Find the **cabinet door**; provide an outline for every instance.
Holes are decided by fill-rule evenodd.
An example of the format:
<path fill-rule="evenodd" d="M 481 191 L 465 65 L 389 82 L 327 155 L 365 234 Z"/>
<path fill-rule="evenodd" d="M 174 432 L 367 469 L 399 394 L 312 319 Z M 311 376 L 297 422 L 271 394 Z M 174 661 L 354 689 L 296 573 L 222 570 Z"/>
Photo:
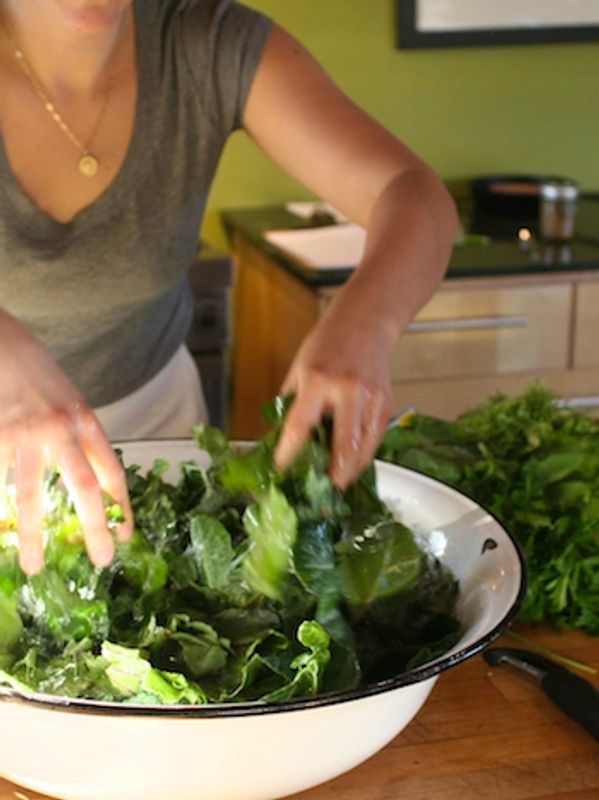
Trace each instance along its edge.
<path fill-rule="evenodd" d="M 576 309 L 574 336 L 574 367 L 599 367 L 599 283 L 580 283 L 577 288 Z"/>
<path fill-rule="evenodd" d="M 477 289 L 441 289 L 420 312 L 401 338 L 393 357 L 392 372 L 394 381 L 460 376 L 468 376 L 566 367 L 568 363 L 570 319 L 573 288 L 568 284 L 539 284 L 541 285 Z"/>
<path fill-rule="evenodd" d="M 236 278 L 234 286 L 233 398 L 231 437 L 241 439 L 252 439 L 263 434 L 266 427 L 261 416 L 262 407 L 276 395 L 298 348 L 308 332 L 318 319 L 319 303 L 317 295 L 284 270 L 271 258 L 240 234 L 234 239 Z"/>

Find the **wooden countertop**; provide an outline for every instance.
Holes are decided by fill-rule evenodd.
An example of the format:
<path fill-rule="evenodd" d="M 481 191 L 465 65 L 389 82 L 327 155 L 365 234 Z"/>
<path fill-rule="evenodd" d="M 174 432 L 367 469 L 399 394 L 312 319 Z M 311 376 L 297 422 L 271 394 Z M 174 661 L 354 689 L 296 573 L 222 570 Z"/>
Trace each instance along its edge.
<path fill-rule="evenodd" d="M 535 683 L 503 667 L 491 669 L 479 655 L 441 676 L 422 710 L 405 730 L 383 750 L 354 770 L 329 783 L 294 796 L 292 800 L 534 800 L 597 800 L 599 796 L 599 743 L 554 706 Z M 514 628 L 554 651 L 599 669 L 599 636 L 593 639 L 577 632 L 557 633 L 520 627 Z M 527 647 L 505 635 L 496 643 L 513 647 Z M 599 675 L 586 676 L 599 687 Z"/>
<path fill-rule="evenodd" d="M 599 796 L 599 743 L 555 707 L 538 687 L 521 675 L 504 668 L 490 669 L 480 654 L 442 675 L 422 710 L 405 730 L 384 749 L 362 765 L 331 782 L 288 799 L 295 800 L 596 800 Z M 518 626 L 517 630 L 554 651 L 599 669 L 599 637 L 591 638 L 577 632 L 560 633 Z M 0 780 L 0 800 L 47 800 L 44 796 Z M 525 646 L 506 636 L 497 642 L 506 646 Z M 587 676 L 599 689 L 599 675 Z"/>

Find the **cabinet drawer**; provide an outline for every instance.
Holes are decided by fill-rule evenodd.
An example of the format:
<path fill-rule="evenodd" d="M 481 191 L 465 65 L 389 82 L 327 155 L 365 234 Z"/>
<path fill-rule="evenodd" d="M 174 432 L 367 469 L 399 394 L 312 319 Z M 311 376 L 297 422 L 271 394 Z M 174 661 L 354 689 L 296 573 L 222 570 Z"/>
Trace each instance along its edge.
<path fill-rule="evenodd" d="M 394 380 L 524 371 L 532 369 L 563 368 L 567 366 L 569 347 L 569 323 L 573 290 L 571 285 L 541 285 L 485 289 L 441 289 L 420 312 L 401 338 L 393 357 L 392 372 Z"/>
<path fill-rule="evenodd" d="M 562 405 L 576 408 L 593 417 L 599 416 L 599 369 L 583 369 L 549 370 L 474 376 L 463 378 L 459 376 L 410 381 L 404 380 L 393 384 L 394 406 L 397 410 L 412 406 L 420 413 L 449 418 L 453 418 L 498 393 L 513 396 L 521 394 L 536 380 L 555 393 Z"/>
<path fill-rule="evenodd" d="M 599 366 L 599 348 L 597 343 L 599 339 L 599 283 L 592 283 L 586 284 L 582 283 L 577 288 L 575 327 L 574 332 L 574 367 L 590 367 Z"/>

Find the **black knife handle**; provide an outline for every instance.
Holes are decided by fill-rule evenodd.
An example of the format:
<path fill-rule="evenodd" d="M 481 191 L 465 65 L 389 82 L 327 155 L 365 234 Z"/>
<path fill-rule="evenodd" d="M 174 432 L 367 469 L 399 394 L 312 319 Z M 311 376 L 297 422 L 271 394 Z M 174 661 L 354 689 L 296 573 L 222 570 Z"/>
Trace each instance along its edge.
<path fill-rule="evenodd" d="M 558 707 L 588 731 L 593 737 L 599 741 L 599 691 L 588 681 L 566 670 L 560 670 L 553 672 L 549 672 L 541 681 L 543 688 L 547 694 Z"/>

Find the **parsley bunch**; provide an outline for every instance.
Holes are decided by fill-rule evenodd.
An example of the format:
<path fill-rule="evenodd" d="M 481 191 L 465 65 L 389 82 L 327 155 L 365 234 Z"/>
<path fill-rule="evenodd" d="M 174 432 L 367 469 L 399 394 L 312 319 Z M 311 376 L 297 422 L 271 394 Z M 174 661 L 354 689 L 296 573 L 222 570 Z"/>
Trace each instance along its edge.
<path fill-rule="evenodd" d="M 529 588 L 520 618 L 524 620 L 550 623 L 556 627 L 577 628 L 599 636 L 599 423 L 580 411 L 559 406 L 553 393 L 536 383 L 518 397 L 495 396 L 452 421 L 415 414 L 403 425 L 388 431 L 380 449 L 378 457 L 418 470 L 452 485 L 471 497 L 494 514 L 522 545 L 529 566 Z"/>

